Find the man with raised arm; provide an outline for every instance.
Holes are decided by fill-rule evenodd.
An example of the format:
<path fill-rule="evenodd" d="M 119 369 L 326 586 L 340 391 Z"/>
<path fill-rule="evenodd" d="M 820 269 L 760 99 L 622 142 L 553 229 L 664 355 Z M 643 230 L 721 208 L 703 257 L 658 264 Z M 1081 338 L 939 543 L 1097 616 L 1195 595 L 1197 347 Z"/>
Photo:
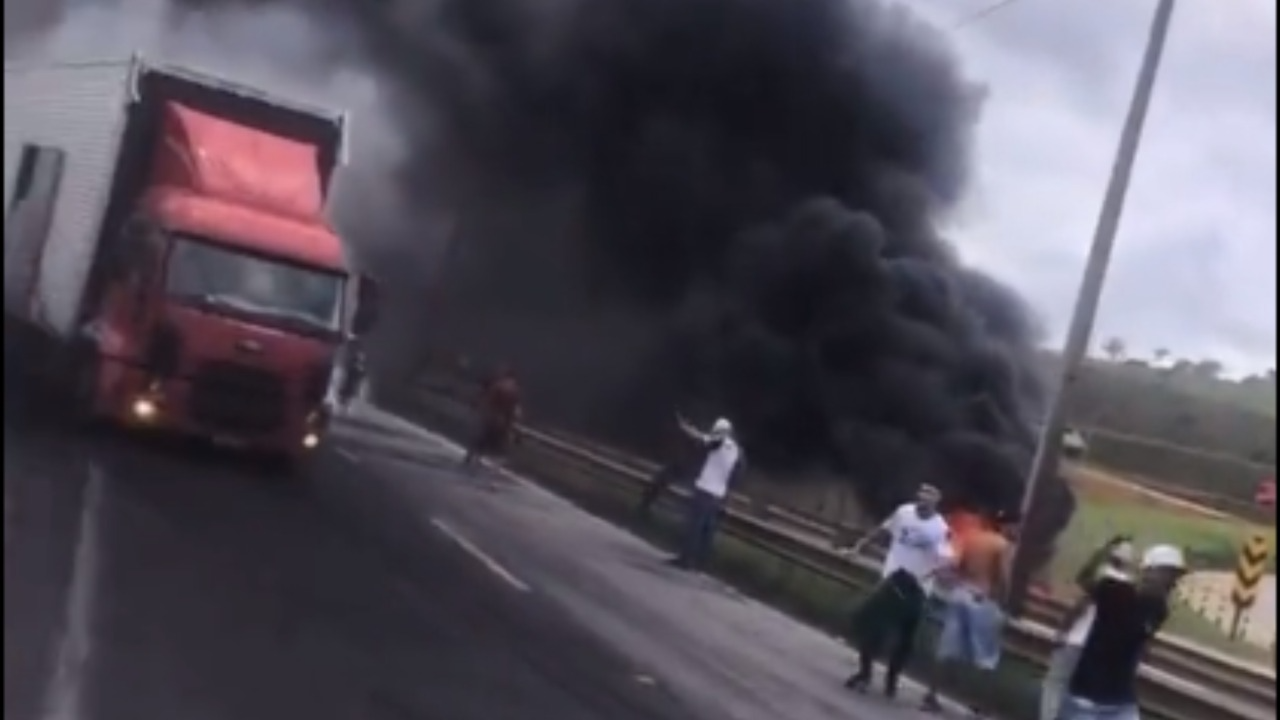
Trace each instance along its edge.
<path fill-rule="evenodd" d="M 708 432 L 701 431 L 681 417 L 677 417 L 680 431 L 704 447 L 706 454 L 695 482 L 684 539 L 678 555 L 670 562 L 681 569 L 702 570 L 709 558 L 722 509 L 742 455 L 741 449 L 734 436 L 733 427 L 729 420 L 723 417 L 716 420 Z"/>
<path fill-rule="evenodd" d="M 1154 545 L 1142 555 L 1136 582 L 1103 574 L 1092 583 L 1087 594 L 1094 609 L 1094 617 L 1068 685 L 1068 694 L 1059 708 L 1057 720 L 1140 720 L 1137 686 L 1138 672 L 1149 643 L 1170 615 L 1170 598 L 1186 571 L 1184 553 L 1173 545 Z"/>
<path fill-rule="evenodd" d="M 1041 686 L 1041 704 L 1039 720 L 1056 720 L 1063 699 L 1068 692 L 1068 687 L 1094 619 L 1094 610 L 1090 593 L 1093 585 L 1100 577 L 1107 576 L 1116 581 L 1133 582 L 1136 565 L 1135 550 L 1131 539 L 1123 534 L 1112 538 L 1092 555 L 1079 572 L 1076 580 L 1083 592 L 1077 601 L 1067 610 L 1058 629 L 1057 646 L 1050 659 L 1049 666 Z"/>

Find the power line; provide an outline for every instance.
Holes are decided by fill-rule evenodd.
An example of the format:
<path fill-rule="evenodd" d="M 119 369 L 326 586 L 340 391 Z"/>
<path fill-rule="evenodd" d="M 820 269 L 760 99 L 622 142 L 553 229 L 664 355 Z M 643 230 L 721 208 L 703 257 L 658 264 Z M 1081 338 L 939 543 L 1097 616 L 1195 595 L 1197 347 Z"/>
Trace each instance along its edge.
<path fill-rule="evenodd" d="M 961 17 L 953 23 L 952 30 L 960 29 L 970 25 L 976 24 L 1017 3 L 1020 0 L 998 0 L 998 1 Z"/>

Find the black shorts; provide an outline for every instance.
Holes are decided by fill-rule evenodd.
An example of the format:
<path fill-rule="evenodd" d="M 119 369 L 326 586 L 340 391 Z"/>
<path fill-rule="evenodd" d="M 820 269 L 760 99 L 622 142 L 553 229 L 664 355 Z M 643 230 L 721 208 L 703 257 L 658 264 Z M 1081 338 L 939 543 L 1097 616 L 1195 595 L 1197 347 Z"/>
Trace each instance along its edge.
<path fill-rule="evenodd" d="M 923 587 L 915 577 L 899 569 L 881 581 L 855 612 L 850 625 L 850 635 L 856 644 L 875 642 L 887 632 L 891 632 L 904 624 L 916 624 L 925 612 L 928 597 Z"/>

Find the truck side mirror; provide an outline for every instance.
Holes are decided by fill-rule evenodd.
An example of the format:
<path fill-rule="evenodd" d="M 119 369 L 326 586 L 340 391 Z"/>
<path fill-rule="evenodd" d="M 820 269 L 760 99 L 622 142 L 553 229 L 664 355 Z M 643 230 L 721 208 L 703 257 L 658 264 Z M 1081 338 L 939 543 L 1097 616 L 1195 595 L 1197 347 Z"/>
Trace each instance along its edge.
<path fill-rule="evenodd" d="M 371 331 L 376 324 L 378 315 L 379 289 L 377 281 L 366 275 L 361 275 L 356 279 L 357 285 L 357 291 L 356 306 L 353 314 L 352 325 L 353 333 L 360 338 Z"/>

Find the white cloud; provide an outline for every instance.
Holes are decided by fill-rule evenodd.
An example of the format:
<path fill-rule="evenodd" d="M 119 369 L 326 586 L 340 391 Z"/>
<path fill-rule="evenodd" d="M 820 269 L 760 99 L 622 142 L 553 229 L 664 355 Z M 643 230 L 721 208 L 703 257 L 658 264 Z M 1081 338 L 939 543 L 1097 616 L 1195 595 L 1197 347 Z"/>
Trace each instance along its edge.
<path fill-rule="evenodd" d="M 1136 353 L 1167 347 L 1180 356 L 1220 358 L 1235 374 L 1256 371 L 1276 364 L 1276 8 L 1263 0 L 1183 0 L 1178 4 L 1095 331 L 1096 338 L 1122 336 Z M 1017 287 L 1042 314 L 1059 342 L 1065 330 L 1157 0 L 1020 0 L 974 24 L 950 32 L 970 75 L 991 88 L 978 135 L 977 172 L 972 197 L 952 228 L 966 258 Z M 946 28 L 994 0 L 904 0 Z"/>

